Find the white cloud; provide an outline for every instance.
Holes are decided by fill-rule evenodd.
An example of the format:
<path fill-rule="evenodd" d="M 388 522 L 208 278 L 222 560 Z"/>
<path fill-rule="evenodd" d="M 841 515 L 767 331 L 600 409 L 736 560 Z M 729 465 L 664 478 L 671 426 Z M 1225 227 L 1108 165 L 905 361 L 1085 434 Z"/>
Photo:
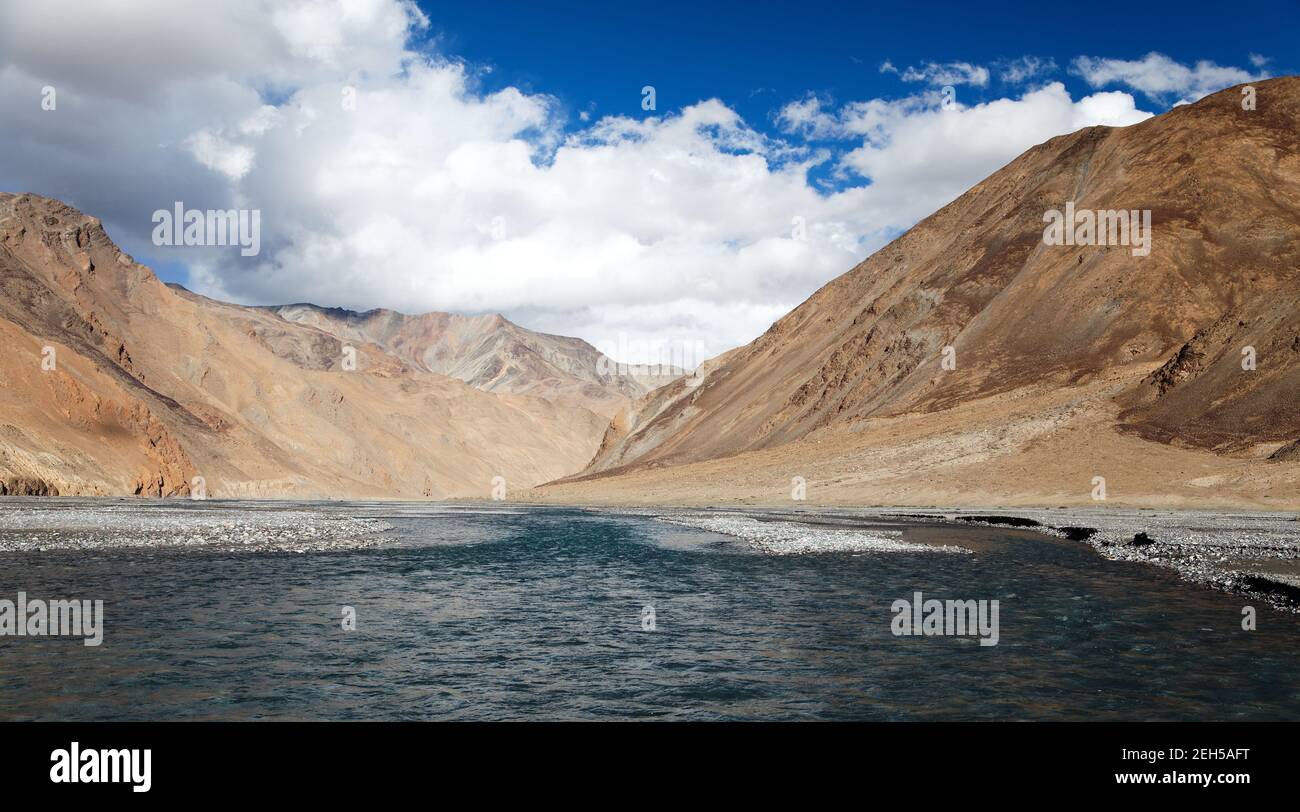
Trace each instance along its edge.
<path fill-rule="evenodd" d="M 1201 60 L 1191 67 L 1179 63 L 1164 54 L 1152 52 L 1138 60 L 1127 60 L 1081 56 L 1072 61 L 1072 70 L 1095 89 L 1117 84 L 1132 88 L 1161 103 L 1190 103 L 1214 92 L 1236 84 L 1265 78 L 1265 74 L 1253 74 L 1243 69 L 1219 65 L 1207 60 Z"/>
<path fill-rule="evenodd" d="M 188 264 L 194 288 L 209 295 L 254 303 L 309 301 L 334 306 L 505 313 L 529 327 L 578 336 L 604 347 L 627 341 L 703 343 L 709 356 L 752 338 L 821 285 L 1036 142 L 1091 124 L 1126 124 L 1144 117 L 1126 92 L 1102 92 L 1074 101 L 1059 83 L 1010 99 L 943 111 L 933 90 L 896 101 L 871 100 L 840 105 L 811 96 L 785 106 L 777 116 L 784 140 L 759 133 L 722 101 L 706 100 L 646 117 L 597 116 L 570 132 L 571 118 L 553 97 L 511 88 L 485 93 L 472 66 L 417 52 L 410 38 L 427 24 L 413 5 L 395 0 L 236 0 L 223 4 L 183 0 L 69 4 L 54 0 L 43 4 L 6 4 L 0 14 L 0 129 L 0 178 L 25 190 L 60 197 L 100 217 L 129 252 Z M 262 254 L 246 260 L 235 250 L 151 246 L 151 213 L 178 200 L 197 208 L 256 208 L 262 211 Z M 828 170 L 852 182 L 828 194 L 808 174 Z M 40 110 L 42 85 L 58 87 L 58 110 Z M 355 87 L 355 109 L 343 109 L 342 93 Z"/>
<path fill-rule="evenodd" d="M 844 132 L 862 135 L 863 143 L 843 157 L 842 166 L 872 180 L 861 196 L 888 223 L 909 223 L 918 220 L 953 199 L 1028 148 L 1051 137 L 1094 125 L 1127 126 L 1152 115 L 1137 109 L 1131 96 L 1121 92 L 1102 92 L 1074 101 L 1061 83 L 1055 81 L 1018 99 L 1002 99 L 971 106 L 958 105 L 943 110 L 936 94 L 897 101 L 877 100 L 845 106 L 837 115 Z"/>
<path fill-rule="evenodd" d="M 251 167 L 255 153 L 251 146 L 232 143 L 218 134 L 204 130 L 195 133 L 185 140 L 185 145 L 199 162 L 210 169 L 221 173 L 233 180 L 237 180 L 247 174 Z"/>
<path fill-rule="evenodd" d="M 999 63 L 999 80 L 1009 84 L 1022 84 L 1043 75 L 1054 73 L 1058 68 L 1054 59 L 1027 55 L 1014 59 Z"/>
<path fill-rule="evenodd" d="M 788 134 L 816 140 L 839 137 L 843 130 L 842 124 L 833 112 L 825 109 L 827 103 L 817 96 L 810 95 L 802 99 L 789 102 L 778 111 L 776 121 L 781 130 Z"/>
<path fill-rule="evenodd" d="M 941 63 L 929 62 L 919 67 L 910 66 L 902 72 L 901 77 L 906 82 L 924 82 L 934 86 L 959 85 L 970 85 L 982 87 L 988 84 L 990 74 L 988 68 L 964 62 Z"/>
<path fill-rule="evenodd" d="M 53 85 L 74 85 L 84 91 L 147 104 L 168 87 L 214 77 L 261 88 L 286 88 L 347 74 L 390 75 L 415 55 L 406 49 L 410 31 L 427 26 L 427 20 L 414 4 L 405 0 L 226 0 L 216 3 L 205 0 L 42 0 L 38 3 L 0 3 L 0 56 Z"/>

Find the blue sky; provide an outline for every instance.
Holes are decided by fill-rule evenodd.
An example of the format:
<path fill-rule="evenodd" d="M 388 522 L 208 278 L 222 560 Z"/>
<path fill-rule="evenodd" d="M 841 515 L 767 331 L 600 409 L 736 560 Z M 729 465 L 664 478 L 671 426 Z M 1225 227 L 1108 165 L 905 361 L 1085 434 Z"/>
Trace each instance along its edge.
<path fill-rule="evenodd" d="M 825 283 L 1038 142 L 1090 125 L 1127 126 L 1228 86 L 1295 72 L 1296 3 L 982 4 L 653 3 L 410 3 L 406 0 L 133 0 L 46 0 L 0 6 L 0 188 L 54 196 L 102 219 L 111 236 L 163 277 L 219 299 L 254 304 L 309 301 L 327 306 L 502 314 L 530 328 L 584 338 L 624 361 L 641 362 L 654 342 L 718 353 L 751 339 Z M 179 201 L 198 208 L 260 211 L 261 251 L 249 257 L 227 246 L 156 245 L 151 216 Z M 44 88 L 57 89 L 57 110 L 41 106 Z M 641 108 L 646 85 L 655 88 L 655 110 Z"/>
<path fill-rule="evenodd" d="M 492 69 L 482 80 L 487 89 L 514 86 L 559 97 L 578 127 L 577 113 L 639 115 L 640 87 L 655 85 L 661 110 L 717 96 L 740 113 L 753 126 L 770 130 L 778 106 L 812 91 L 842 100 L 903 96 L 917 87 L 879 69 L 887 59 L 897 66 L 960 62 L 992 66 L 1030 55 L 1053 60 L 1058 68 L 1042 76 L 1061 80 L 1075 95 L 1090 89 L 1070 68 L 1071 61 L 1080 55 L 1135 60 L 1154 50 L 1190 66 L 1201 60 L 1249 68 L 1251 54 L 1265 56 L 1272 74 L 1292 73 L 1300 34 L 1300 2 L 1146 2 L 1109 6 L 1069 3 L 929 2 L 925 3 L 715 2 L 707 4 L 669 0 L 649 4 L 584 2 L 553 4 L 489 1 L 472 3 L 419 3 L 432 24 L 425 40 L 439 50 Z M 993 73 L 987 87 L 961 87 L 961 100 L 971 103 L 999 98 L 1011 87 Z M 1161 112 L 1177 99 L 1149 99 Z"/>

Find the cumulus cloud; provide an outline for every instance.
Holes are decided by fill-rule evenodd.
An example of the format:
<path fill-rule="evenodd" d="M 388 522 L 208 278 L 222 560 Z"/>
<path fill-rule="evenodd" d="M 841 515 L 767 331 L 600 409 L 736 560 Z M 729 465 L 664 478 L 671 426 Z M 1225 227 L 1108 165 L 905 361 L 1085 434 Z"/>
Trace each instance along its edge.
<path fill-rule="evenodd" d="M 288 88 L 345 74 L 390 75 L 414 55 L 406 49 L 411 30 L 427 28 L 428 21 L 413 3 L 402 0 L 289 0 L 281 4 L 260 0 L 132 0 L 128 3 L 78 0 L 43 0 L 39 3 L 6 3 L 0 6 L 0 52 L 4 59 L 52 85 L 76 86 L 83 93 L 145 103 L 179 85 L 216 78 L 261 88 Z"/>
<path fill-rule="evenodd" d="M 880 222 L 898 225 L 914 222 L 945 204 L 1025 150 L 1056 135 L 1093 125 L 1128 126 L 1152 115 L 1138 109 L 1129 93 L 1103 91 L 1074 101 L 1062 83 L 1056 81 L 1014 99 L 1006 98 L 968 106 L 959 102 L 945 108 L 940 94 L 933 91 L 897 100 L 876 99 L 829 109 L 822 100 L 812 97 L 787 105 L 779 119 L 788 126 L 803 125 L 805 131 L 860 143 L 838 159 L 838 170 L 872 181 L 855 195 L 856 203 Z"/>
<path fill-rule="evenodd" d="M 1127 124 L 1146 116 L 1124 92 L 1100 92 L 1074 101 L 1059 82 L 1008 100 L 941 109 L 937 92 L 837 104 L 815 95 L 792 101 L 775 114 L 779 135 L 759 132 L 721 100 L 708 99 L 642 117 L 598 116 L 577 123 L 553 96 L 511 88 L 484 92 L 477 68 L 417 46 L 428 23 L 413 4 L 396 0 L 229 0 L 147 0 L 128 4 L 48 2 L 4 5 L 0 11 L 1 181 L 4 186 L 60 197 L 99 217 L 127 251 L 188 266 L 191 286 L 208 295 L 250 303 L 312 302 L 333 306 L 504 313 L 531 328 L 580 336 L 600 346 L 702 345 L 706 357 L 751 339 L 821 285 L 1036 142 L 1091 124 Z M 195 208 L 256 208 L 262 212 L 261 255 L 244 259 L 237 249 L 152 246 L 152 212 L 178 201 Z M 57 87 L 57 110 L 41 110 L 41 87 Z M 918 70 L 936 85 L 955 82 L 928 65 Z M 829 192 L 811 178 L 829 173 L 840 179 Z M 987 84 L 974 73 L 958 69 L 967 84 Z"/>
<path fill-rule="evenodd" d="M 828 110 L 829 102 L 815 95 L 810 94 L 804 98 L 787 103 L 777 112 L 776 121 L 782 132 L 811 140 L 821 140 L 840 137 L 843 132 L 843 125 L 833 110 Z"/>
<path fill-rule="evenodd" d="M 1236 84 L 1265 78 L 1266 74 L 1255 74 L 1240 68 L 1219 65 L 1207 60 L 1200 60 L 1190 67 L 1182 64 L 1161 53 L 1152 52 L 1137 60 L 1129 60 L 1083 56 L 1075 58 L 1072 63 L 1072 71 L 1081 77 L 1092 87 L 1099 88 L 1118 84 L 1140 91 L 1152 100 L 1162 103 L 1190 103 L 1219 90 Z"/>
<path fill-rule="evenodd" d="M 909 66 L 901 72 L 901 78 L 907 82 L 922 82 L 937 86 L 945 86 L 970 85 L 982 87 L 988 85 L 990 74 L 986 67 L 963 62 L 940 63 L 928 62 L 920 66 Z"/>
<path fill-rule="evenodd" d="M 1021 84 L 1056 71 L 1057 67 L 1055 60 L 1031 55 L 1027 55 L 1014 59 L 998 63 L 999 79 L 1008 84 Z"/>
<path fill-rule="evenodd" d="M 606 342 L 629 329 L 614 313 L 652 306 L 662 312 L 657 333 L 703 330 L 714 353 L 765 328 L 774 300 L 788 306 L 790 291 L 805 291 L 854 263 L 866 226 L 839 197 L 824 198 L 806 184 L 804 164 L 779 160 L 781 149 L 745 125 L 736 113 L 718 101 L 704 101 L 669 115 L 640 119 L 606 116 L 587 129 L 563 138 L 553 151 L 528 133 L 549 131 L 556 114 L 547 100 L 510 90 L 484 95 L 471 93 L 462 67 L 447 64 L 415 68 L 402 83 L 358 92 L 356 112 L 342 111 L 329 90 L 301 93 L 282 108 L 282 124 L 254 140 L 261 169 L 241 179 L 239 189 L 292 237 L 256 268 L 199 267 L 198 280 L 203 288 L 231 298 L 262 301 L 285 298 L 285 292 L 309 290 L 326 303 L 381 304 L 407 309 L 532 312 L 531 325 Z M 809 240 L 793 240 L 793 218 L 805 218 Z"/>

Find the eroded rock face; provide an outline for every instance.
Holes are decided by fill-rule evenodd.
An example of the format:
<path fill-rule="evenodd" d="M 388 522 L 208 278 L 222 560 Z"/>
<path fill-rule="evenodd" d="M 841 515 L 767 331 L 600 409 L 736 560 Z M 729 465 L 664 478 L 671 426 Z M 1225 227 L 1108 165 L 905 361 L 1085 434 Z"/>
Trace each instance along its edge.
<path fill-rule="evenodd" d="M 60 496 L 58 487 L 41 479 L 31 478 L 8 477 L 0 480 L 0 496 Z"/>
<path fill-rule="evenodd" d="M 870 420 L 951 413 L 1016 392 L 1037 393 L 1117 380 L 1100 407 L 1108 431 L 1220 453 L 1248 453 L 1255 445 L 1300 437 L 1300 118 L 1300 77 L 1257 82 L 1259 109 L 1243 112 L 1236 87 L 1127 128 L 1092 127 L 1034 147 L 847 273 L 832 281 L 753 342 L 721 359 L 698 387 L 651 392 L 612 424 L 587 474 L 702 462 L 775 449 L 829 432 L 856 432 Z M 1138 257 L 1128 247 L 1044 244 L 1044 214 L 1069 202 L 1081 209 L 1150 211 L 1152 227 L 1151 253 Z M 1248 372 L 1242 365 L 1247 346 L 1258 367 Z M 935 419 L 936 441 L 951 422 Z"/>
<path fill-rule="evenodd" d="M 98 221 L 62 203 L 32 195 L 0 194 L 0 347 L 0 476 L 5 494 L 185 496 L 200 490 L 209 497 L 331 496 L 433 498 L 490 495 L 494 477 L 502 477 L 511 491 L 578 471 L 595 452 L 607 420 L 580 403 L 526 393 L 484 391 L 416 364 L 373 342 L 357 342 L 356 365 L 344 364 L 343 339 L 328 331 L 284 318 L 271 310 L 230 305 L 168 287 L 114 245 Z M 591 398 L 625 402 L 625 395 L 599 390 Z"/>

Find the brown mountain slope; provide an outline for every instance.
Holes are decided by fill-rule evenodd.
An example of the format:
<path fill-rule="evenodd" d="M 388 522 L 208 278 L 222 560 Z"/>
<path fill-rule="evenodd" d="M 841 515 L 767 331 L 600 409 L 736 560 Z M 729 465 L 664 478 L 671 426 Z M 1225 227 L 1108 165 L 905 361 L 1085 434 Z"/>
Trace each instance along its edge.
<path fill-rule="evenodd" d="M 499 315 L 467 316 L 443 313 L 429 313 L 412 316 L 381 308 L 363 313 L 301 304 L 271 308 L 288 321 L 311 325 L 347 341 L 374 343 L 421 370 L 453 377 L 485 391 L 535 395 L 557 403 L 585 408 L 608 418 L 655 385 L 667 383 L 620 373 L 620 367 L 582 339 L 537 333 L 521 327 Z"/>
<path fill-rule="evenodd" d="M 685 379 L 645 398 L 615 419 L 582 482 L 548 488 L 550 498 L 627 498 L 673 490 L 649 473 L 666 466 L 699 465 L 672 471 L 682 489 L 740 497 L 788 492 L 791 478 L 812 467 L 847 500 L 927 501 L 963 481 L 969 499 L 1088 498 L 1090 477 L 1120 465 L 1126 455 L 1162 456 L 1171 442 L 1193 455 L 1177 465 L 1236 466 L 1235 460 L 1261 460 L 1300 433 L 1300 77 L 1259 82 L 1257 110 L 1242 110 L 1240 89 L 1230 89 L 1128 128 L 1088 128 L 1035 147 L 809 298 L 757 340 L 715 361 L 702 380 Z M 1045 245 L 1044 213 L 1072 201 L 1079 210 L 1150 210 L 1154 233 L 1149 256 L 1134 256 L 1130 247 Z M 981 488 L 967 464 L 1005 479 Z M 1242 349 L 1255 348 L 1257 369 L 1242 369 Z M 1158 467 L 1152 482 L 1133 482 L 1149 493 L 1162 488 Z M 943 369 L 944 347 L 954 348 L 956 369 Z M 720 490 L 710 485 L 726 478 L 731 463 L 736 477 Z M 1249 495 L 1249 476 L 1238 470 L 1214 487 L 1237 475 Z M 897 480 L 887 488 L 872 473 Z M 1300 501 L 1296 490 L 1274 496 Z M 1045 472 L 1017 471 L 1020 462 Z"/>
<path fill-rule="evenodd" d="M 595 452 L 604 421 L 592 413 L 530 396 L 483 392 L 452 378 L 426 372 L 372 344 L 361 344 L 356 371 L 344 369 L 342 341 L 326 332 L 290 322 L 267 310 L 225 304 L 170 289 L 113 245 L 98 221 L 56 201 L 29 195 L 0 195 L 0 337 L 8 351 L 0 357 L 0 484 L 4 492 L 184 494 L 200 476 L 209 496 L 363 496 L 396 497 L 488 496 L 495 475 L 515 489 L 574 471 Z"/>

